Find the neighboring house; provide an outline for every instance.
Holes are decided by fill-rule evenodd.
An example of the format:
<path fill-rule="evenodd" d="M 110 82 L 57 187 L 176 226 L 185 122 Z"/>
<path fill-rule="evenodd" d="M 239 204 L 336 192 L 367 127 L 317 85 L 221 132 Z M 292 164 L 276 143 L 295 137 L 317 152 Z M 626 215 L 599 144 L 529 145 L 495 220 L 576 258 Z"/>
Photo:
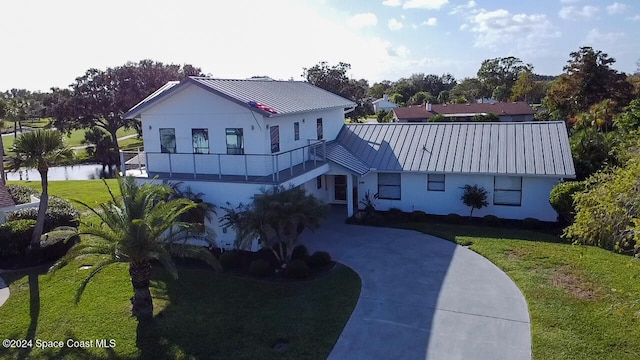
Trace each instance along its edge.
<path fill-rule="evenodd" d="M 264 187 L 274 185 L 301 186 L 327 203 L 347 205 L 345 215 L 352 216 L 365 192 L 378 193 L 378 209 L 383 210 L 395 207 L 408 211 L 419 210 L 435 214 L 457 213 L 465 215 L 470 212 L 460 199 L 464 184 L 478 184 L 488 189 L 490 206 L 474 213 L 478 215 L 493 214 L 499 217 L 521 219 L 528 217 L 554 221 L 557 215 L 548 202 L 550 189 L 563 179 L 575 176 L 565 127 L 563 122 L 504 123 L 344 124 L 345 114 L 354 108 L 355 103 L 304 82 L 261 80 L 227 80 L 193 77 L 178 82 L 169 83 L 131 109 L 124 117 L 141 119 L 145 153 L 132 162 L 142 164 L 145 169 L 129 169 L 126 174 L 146 179 L 156 177 L 163 182 L 181 182 L 196 192 L 204 192 L 204 200 L 218 205 L 218 217 L 223 215 L 221 207 L 246 203 Z M 233 245 L 234 235 L 231 229 L 221 229 L 216 218 L 210 225 L 216 229 L 219 244 L 225 248 Z"/>
<path fill-rule="evenodd" d="M 533 121 L 536 112 L 527 102 L 504 102 L 482 103 L 450 104 L 431 104 L 417 105 L 406 107 L 393 108 L 395 121 L 402 122 L 425 122 L 431 117 L 439 114 L 448 118 L 455 118 L 451 121 L 471 121 L 474 115 L 486 115 L 492 113 L 499 116 L 500 121 L 509 122 L 514 122 Z"/>
<path fill-rule="evenodd" d="M 393 109 L 398 107 L 398 105 L 394 103 L 389 100 L 389 96 L 385 93 L 382 98 L 375 100 L 372 102 L 374 111 L 374 113 L 377 113 L 382 110 L 389 111 L 393 110 Z"/>

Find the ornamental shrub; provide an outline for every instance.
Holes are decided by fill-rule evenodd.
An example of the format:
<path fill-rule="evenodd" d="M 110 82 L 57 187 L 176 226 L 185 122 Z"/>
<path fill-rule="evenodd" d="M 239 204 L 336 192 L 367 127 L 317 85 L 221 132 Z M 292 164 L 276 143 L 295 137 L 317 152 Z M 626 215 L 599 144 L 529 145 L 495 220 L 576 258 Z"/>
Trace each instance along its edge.
<path fill-rule="evenodd" d="M 501 219 L 494 215 L 487 215 L 483 217 L 483 224 L 487 226 L 493 226 L 491 227 L 499 226 L 501 223 Z"/>
<path fill-rule="evenodd" d="M 273 269 L 267 260 L 262 259 L 258 259 L 251 262 L 249 266 L 249 275 L 256 277 L 260 277 L 260 278 L 269 276 L 273 273 Z"/>
<path fill-rule="evenodd" d="M 326 266 L 330 264 L 332 259 L 329 253 L 324 251 L 319 251 L 314 253 L 308 258 L 307 262 L 310 267 L 314 268 Z"/>
<path fill-rule="evenodd" d="M 59 197 L 54 196 L 50 196 L 45 219 L 44 231 L 49 231 L 62 226 L 78 227 L 80 214 L 76 208 L 68 201 Z M 36 220 L 37 218 L 38 208 L 36 207 L 19 210 L 9 213 L 7 217 L 8 221 L 29 219 Z"/>
<path fill-rule="evenodd" d="M 286 276 L 290 278 L 299 279 L 304 279 L 308 277 L 309 273 L 309 268 L 305 261 L 301 260 L 293 260 L 287 265 L 286 270 Z"/>
<path fill-rule="evenodd" d="M 7 223 L 0 225 L 0 256 L 20 256 L 25 254 L 26 249 L 29 245 L 36 221 L 34 220 L 27 219 L 25 220 L 18 220 L 8 221 Z"/>
<path fill-rule="evenodd" d="M 409 214 L 409 220 L 413 222 L 424 222 L 428 220 L 428 215 L 423 211 L 419 210 L 415 210 Z"/>
<path fill-rule="evenodd" d="M 471 207 L 471 211 L 469 217 L 472 217 L 473 211 L 475 209 L 480 209 L 488 205 L 487 197 L 488 193 L 484 188 L 477 185 L 468 185 L 468 184 L 463 187 L 464 192 L 461 199 L 465 205 Z"/>
<path fill-rule="evenodd" d="M 567 223 L 572 223 L 575 215 L 574 195 L 577 193 L 582 192 L 586 189 L 586 181 L 568 181 L 557 184 L 551 191 L 550 196 L 550 204 L 558 214 L 559 221 Z"/>
<path fill-rule="evenodd" d="M 19 185 L 9 185 L 6 187 L 15 204 L 25 204 L 31 202 L 31 195 L 39 197 L 40 193 L 36 190 L 30 187 L 23 186 Z"/>

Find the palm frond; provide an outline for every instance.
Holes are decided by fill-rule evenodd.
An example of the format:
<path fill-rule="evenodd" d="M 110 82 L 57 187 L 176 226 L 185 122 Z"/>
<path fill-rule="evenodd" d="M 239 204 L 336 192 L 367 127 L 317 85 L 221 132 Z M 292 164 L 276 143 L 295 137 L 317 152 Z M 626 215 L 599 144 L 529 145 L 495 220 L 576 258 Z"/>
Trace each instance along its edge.
<path fill-rule="evenodd" d="M 92 279 L 106 267 L 119 261 L 111 258 L 110 258 L 111 259 L 106 259 L 94 265 L 91 272 L 89 274 L 82 282 L 76 292 L 75 299 L 75 304 L 78 304 L 84 291 L 85 291 L 86 287 Z"/>

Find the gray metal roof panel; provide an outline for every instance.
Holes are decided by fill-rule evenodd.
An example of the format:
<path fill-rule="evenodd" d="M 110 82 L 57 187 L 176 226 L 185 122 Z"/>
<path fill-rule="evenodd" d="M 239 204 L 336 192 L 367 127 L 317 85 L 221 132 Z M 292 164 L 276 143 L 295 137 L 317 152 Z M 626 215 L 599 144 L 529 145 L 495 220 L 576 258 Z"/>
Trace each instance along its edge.
<path fill-rule="evenodd" d="M 567 177 L 575 177 L 575 172 L 571 157 L 565 125 L 561 122 L 538 122 L 500 123 L 452 123 L 378 124 L 346 124 L 336 140 L 364 164 L 379 171 L 412 171 L 421 172 L 556 176 Z"/>
<path fill-rule="evenodd" d="M 347 149 L 342 145 L 335 141 L 326 143 L 326 155 L 327 159 L 344 167 L 360 175 L 363 175 L 369 172 L 370 168 L 367 164 L 355 156 Z M 322 153 L 321 148 L 318 148 L 320 153 Z"/>
<path fill-rule="evenodd" d="M 282 81 L 259 79 L 236 80 L 230 79 L 218 79 L 202 77 L 189 77 L 179 82 L 173 81 L 168 83 L 136 105 L 125 114 L 124 118 L 131 118 L 139 116 L 141 112 L 150 106 L 188 84 L 193 84 L 241 105 L 247 106 L 252 110 L 270 117 L 310 111 L 337 108 L 347 108 L 357 106 L 354 102 L 305 82 L 297 81 Z M 271 112 L 248 105 L 252 101 L 260 103 L 276 111 Z"/>

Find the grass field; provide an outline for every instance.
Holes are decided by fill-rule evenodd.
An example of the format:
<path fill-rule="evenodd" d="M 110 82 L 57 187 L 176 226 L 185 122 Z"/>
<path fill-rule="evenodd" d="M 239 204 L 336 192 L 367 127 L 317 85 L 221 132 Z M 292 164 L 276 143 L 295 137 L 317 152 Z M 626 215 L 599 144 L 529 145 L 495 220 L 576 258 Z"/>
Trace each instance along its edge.
<path fill-rule="evenodd" d="M 69 180 L 65 181 L 49 181 L 49 195 L 55 195 L 66 199 L 82 201 L 90 205 L 104 203 L 110 200 L 110 196 L 104 183 L 102 180 Z M 18 185 L 29 186 L 41 192 L 41 186 L 40 181 L 8 181 L 7 185 Z M 119 189 L 116 179 L 105 179 L 107 183 L 116 196 L 120 195 Z"/>
<path fill-rule="evenodd" d="M 443 224 L 409 223 L 401 227 L 417 230 L 466 245 L 491 261 L 507 273 L 521 289 L 528 302 L 532 325 L 533 359 L 640 359 L 640 260 L 594 247 L 573 245 L 561 242 L 554 236 L 531 231 Z"/>

